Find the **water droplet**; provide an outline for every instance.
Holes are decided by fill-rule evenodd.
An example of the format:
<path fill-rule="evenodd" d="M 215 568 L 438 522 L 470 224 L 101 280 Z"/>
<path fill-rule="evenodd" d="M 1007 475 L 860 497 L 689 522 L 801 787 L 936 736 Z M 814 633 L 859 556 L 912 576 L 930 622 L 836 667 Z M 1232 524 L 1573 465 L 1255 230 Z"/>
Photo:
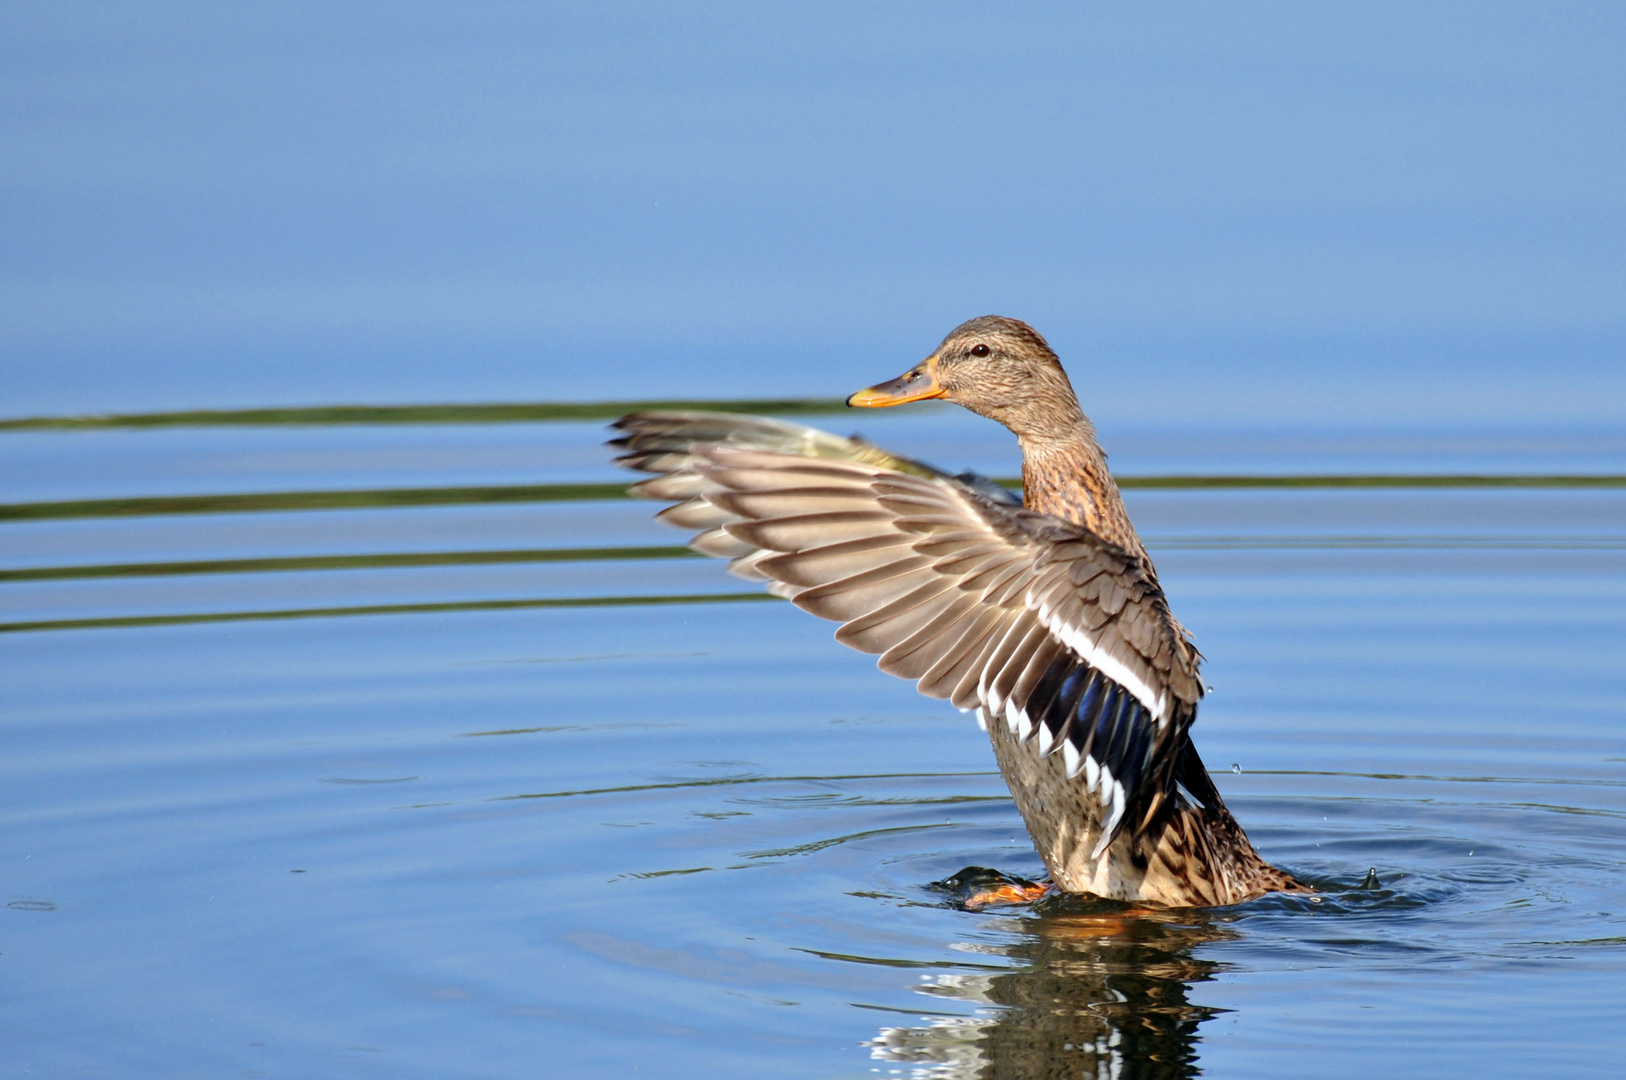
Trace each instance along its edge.
<path fill-rule="evenodd" d="M 1238 775 L 1242 774 L 1242 769 L 1238 763 L 1233 763 L 1231 767 L 1233 772 Z"/>

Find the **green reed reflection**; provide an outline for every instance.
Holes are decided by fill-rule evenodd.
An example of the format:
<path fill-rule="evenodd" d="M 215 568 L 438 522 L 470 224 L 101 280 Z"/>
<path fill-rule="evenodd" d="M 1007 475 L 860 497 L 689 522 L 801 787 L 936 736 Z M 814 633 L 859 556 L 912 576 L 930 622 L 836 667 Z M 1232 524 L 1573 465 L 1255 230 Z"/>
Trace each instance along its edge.
<path fill-rule="evenodd" d="M 312 608 L 41 620 L 0 623 L 0 633 L 95 629 L 156 627 L 216 623 L 380 615 L 512 610 L 524 609 L 647 606 L 678 604 L 777 601 L 777 597 L 763 592 L 675 595 L 615 596 L 573 598 L 533 598 L 367 605 Z"/>
<path fill-rule="evenodd" d="M 119 498 L 0 504 L 0 521 L 49 520 L 166 515 L 364 509 L 457 505 L 603 501 L 629 498 L 626 482 L 610 482 L 239 493 Z M 1174 490 L 1323 489 L 1626 489 L 1626 475 L 1382 475 L 1196 475 L 1120 476 L 1117 483 L 1124 489 Z M 1020 479 L 1004 478 L 995 481 L 1008 489 L 1020 490 Z"/>
<path fill-rule="evenodd" d="M 0 581 L 25 581 L 311 571 L 621 560 L 659 559 L 700 557 L 686 546 L 641 546 L 460 551 L 456 552 L 388 553 L 230 559 L 40 567 L 0 570 Z"/>
<path fill-rule="evenodd" d="M 474 550 L 446 552 L 398 552 L 50 566 L 0 569 L 0 582 L 16 582 L 328 571 L 612 561 L 660 560 L 701 557 L 693 550 L 680 545 L 632 545 L 628 546 Z M 1315 535 L 1148 536 L 1146 541 L 1154 550 L 1217 551 L 1312 550 L 1626 550 L 1626 535 L 1553 536 Z"/>
<path fill-rule="evenodd" d="M 628 498 L 625 483 L 579 484 L 510 485 L 352 490 L 332 490 L 168 496 L 0 504 L 0 520 L 48 520 L 166 515 L 390 508 L 456 505 L 588 501 Z"/>
<path fill-rule="evenodd" d="M 772 415 L 813 415 L 846 411 L 842 399 L 826 399 L 768 399 L 749 401 L 668 400 L 617 402 L 504 403 L 378 406 L 331 406 L 221 410 L 198 410 L 78 416 L 34 417 L 0 419 L 0 431 L 127 429 L 241 426 L 415 424 L 427 425 L 609 420 L 634 411 L 663 410 L 695 410 Z"/>

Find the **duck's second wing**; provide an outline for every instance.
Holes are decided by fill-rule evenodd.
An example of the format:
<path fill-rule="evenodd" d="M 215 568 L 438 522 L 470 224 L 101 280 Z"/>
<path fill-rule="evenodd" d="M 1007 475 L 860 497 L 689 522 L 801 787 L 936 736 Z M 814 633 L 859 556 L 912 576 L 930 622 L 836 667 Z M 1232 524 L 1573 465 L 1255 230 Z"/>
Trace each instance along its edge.
<path fill-rule="evenodd" d="M 920 692 L 977 711 L 982 722 L 999 717 L 1042 757 L 1061 751 L 1069 778 L 1077 778 L 1100 803 L 1101 829 L 1096 858 L 1126 821 L 1140 831 L 1174 791 L 1175 774 L 1201 692 L 1197 655 L 1171 614 L 1155 577 L 1143 561 L 1072 523 L 1022 509 L 960 479 L 862 443 L 776 421 L 719 414 L 643 413 L 618 420 L 625 466 L 660 474 L 632 487 L 637 495 L 678 501 L 658 516 L 674 526 L 699 530 L 690 545 L 706 554 L 729 558 L 733 572 L 761 580 L 805 610 L 842 623 L 837 640 L 880 657 L 881 670 L 916 681 Z"/>

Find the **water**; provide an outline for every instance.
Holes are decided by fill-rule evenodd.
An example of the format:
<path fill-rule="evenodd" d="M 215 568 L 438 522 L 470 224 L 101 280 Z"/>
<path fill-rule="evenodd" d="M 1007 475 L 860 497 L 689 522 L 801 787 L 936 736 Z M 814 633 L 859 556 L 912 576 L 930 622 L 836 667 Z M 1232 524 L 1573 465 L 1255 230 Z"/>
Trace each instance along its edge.
<path fill-rule="evenodd" d="M 1142 10 L 1069 5 L 477 4 L 216 5 L 105 0 L 7 8 L 0 52 L 0 1076 L 1122 1076 L 1615 1075 L 1624 1048 L 1622 563 L 1626 552 L 1626 93 L 1626 7 L 1603 4 L 1162 5 Z M 645 506 L 618 498 L 595 402 L 663 398 L 831 398 L 905 370 L 960 320 L 992 310 L 1029 319 L 1056 344 L 1102 433 L 1177 611 L 1209 658 L 1198 745 L 1263 853 L 1322 887 L 1322 899 L 1163 915 L 1086 901 L 966 914 L 928 886 L 970 864 L 1030 875 L 1040 869 L 975 726 L 833 644 L 826 627 L 685 555 Z M 945 465 L 1011 476 L 1013 441 L 962 413 L 928 407 L 820 420 Z M 166 410 L 112 425 L 60 418 Z"/>
<path fill-rule="evenodd" d="M 969 864 L 1032 875 L 1041 871 L 976 725 L 831 642 L 830 628 L 676 551 L 646 504 L 605 497 L 609 469 L 595 422 L 487 424 L 125 428 L 1 431 L 0 632 L 0 971 L 4 972 L 1 1076 L 775 1076 L 1614 1075 L 1626 968 L 1626 673 L 1626 487 L 1619 481 L 1420 487 L 1436 475 L 1626 475 L 1626 438 L 1616 429 L 1126 428 L 1105 433 L 1135 516 L 1213 683 L 1195 734 L 1226 798 L 1263 853 L 1324 891 L 1210 912 L 1149 912 L 1083 899 L 967 914 L 929 886 Z M 1015 472 L 1009 437 L 963 413 L 930 409 L 860 418 L 877 442 L 953 466 Z M 1407 476 L 1357 487 L 1144 486 L 1155 477 Z M 285 492 L 343 492 L 322 509 Z M 182 514 L 139 499 L 194 498 Z M 376 492 L 430 492 L 398 506 Z M 816 421 L 848 432 L 852 414 Z"/>
<path fill-rule="evenodd" d="M 1045 332 L 1087 385 L 1096 419 L 1520 419 L 1613 421 L 1626 410 L 1626 113 L 1626 9 L 1617 4 L 1382 0 L 1360 5 L 1177 2 L 1143 10 L 1039 1 L 1014 12 L 979 5 L 826 3 L 805 8 L 716 0 L 657 10 L 646 2 L 217 5 L 175 0 L 9 5 L 0 37 L 0 414 L 224 406 L 839 394 L 903 371 L 962 319 L 992 311 L 1025 318 Z"/>

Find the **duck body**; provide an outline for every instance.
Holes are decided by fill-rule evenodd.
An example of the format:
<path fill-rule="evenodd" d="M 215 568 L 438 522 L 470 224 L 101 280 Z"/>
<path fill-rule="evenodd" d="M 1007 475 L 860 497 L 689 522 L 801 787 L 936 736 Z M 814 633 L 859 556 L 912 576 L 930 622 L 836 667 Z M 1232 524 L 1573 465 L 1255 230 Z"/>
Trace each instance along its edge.
<path fill-rule="evenodd" d="M 1304 885 L 1261 859 L 1222 801 L 1188 736 L 1202 692 L 1198 654 L 1173 615 L 1066 374 L 1043 338 L 1022 322 L 989 316 L 963 324 L 911 372 L 850 397 L 851 406 L 884 406 L 944 397 L 1010 427 L 1023 446 L 1023 502 L 969 474 L 956 477 L 861 442 L 766 418 L 695 412 L 639 412 L 617 420 L 622 465 L 657 475 L 632 487 L 633 494 L 675 502 L 658 516 L 672 525 L 699 530 L 690 545 L 816 615 L 839 621 L 838 641 L 879 656 L 881 670 L 914 680 L 921 692 L 975 713 L 1054 885 L 1065 891 L 1171 906 L 1221 906 Z"/>
<path fill-rule="evenodd" d="M 1269 865 L 1258 854 L 1220 798 L 1194 748 L 1188 742 L 1175 798 L 1141 831 L 1120 830 L 1100 856 L 1093 855 L 1103 826 L 1093 798 L 1067 772 L 1060 756 L 1041 758 L 1003 724 L 987 725 L 995 758 L 1051 879 L 1063 891 L 1173 907 L 1202 907 L 1234 905 L 1276 891 L 1309 891 L 1292 876 Z"/>

